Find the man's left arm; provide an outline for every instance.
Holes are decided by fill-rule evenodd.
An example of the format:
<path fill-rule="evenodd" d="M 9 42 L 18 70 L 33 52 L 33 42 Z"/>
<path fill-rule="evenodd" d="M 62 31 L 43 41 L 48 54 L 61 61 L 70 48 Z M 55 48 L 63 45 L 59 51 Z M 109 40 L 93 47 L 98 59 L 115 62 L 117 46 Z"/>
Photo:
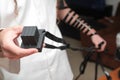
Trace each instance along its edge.
<path fill-rule="evenodd" d="M 73 27 L 77 28 L 78 29 L 88 36 L 90 36 L 90 37 L 96 48 L 99 48 L 99 46 L 102 42 L 102 46 L 100 47 L 100 51 L 103 51 L 106 45 L 106 41 L 100 36 L 97 34 L 96 35 L 96 30 L 92 28 L 91 27 L 91 26 L 86 23 L 85 20 L 84 20 L 79 16 L 81 15 L 79 15 L 74 11 L 70 8 L 68 6 L 66 2 L 64 1 L 66 0 L 58 0 L 57 5 L 57 16 L 59 20 L 61 20 L 70 25 Z"/>

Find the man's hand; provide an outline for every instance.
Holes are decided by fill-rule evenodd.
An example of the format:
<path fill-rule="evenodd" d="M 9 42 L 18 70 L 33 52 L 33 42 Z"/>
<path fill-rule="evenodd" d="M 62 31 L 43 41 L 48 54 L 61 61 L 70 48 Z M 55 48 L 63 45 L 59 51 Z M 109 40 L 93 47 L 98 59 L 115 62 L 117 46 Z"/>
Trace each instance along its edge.
<path fill-rule="evenodd" d="M 13 26 L 15 27 L 11 27 L 7 28 L 0 32 L 0 44 L 2 53 L 4 57 L 8 57 L 10 59 L 18 59 L 22 57 L 30 55 L 37 52 L 39 51 L 35 48 L 25 49 L 19 47 L 18 44 L 17 39 L 18 37 L 21 33 L 23 29 L 23 27 L 21 26 Z"/>
<path fill-rule="evenodd" d="M 91 39 L 93 43 L 95 46 L 95 48 L 99 49 L 96 51 L 100 52 L 104 51 L 106 46 L 106 42 L 102 37 L 97 34 L 96 34 L 92 36 Z"/>

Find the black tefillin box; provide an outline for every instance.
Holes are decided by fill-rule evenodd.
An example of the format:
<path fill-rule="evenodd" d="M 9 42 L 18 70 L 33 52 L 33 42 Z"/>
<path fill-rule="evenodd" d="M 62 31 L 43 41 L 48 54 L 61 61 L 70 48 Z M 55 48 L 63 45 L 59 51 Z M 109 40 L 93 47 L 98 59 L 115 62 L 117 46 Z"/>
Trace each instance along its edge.
<path fill-rule="evenodd" d="M 22 40 L 22 42 L 21 47 L 24 48 L 37 48 L 39 52 L 41 52 L 43 45 L 45 34 L 45 30 L 43 29 L 37 30 L 39 29 L 35 26 L 25 26 L 23 29 L 21 36 Z"/>

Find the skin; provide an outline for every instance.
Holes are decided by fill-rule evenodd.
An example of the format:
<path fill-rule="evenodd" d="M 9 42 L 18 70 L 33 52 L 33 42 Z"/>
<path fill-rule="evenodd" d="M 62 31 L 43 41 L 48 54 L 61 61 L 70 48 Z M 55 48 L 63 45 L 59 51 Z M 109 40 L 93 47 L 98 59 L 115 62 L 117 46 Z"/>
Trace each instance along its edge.
<path fill-rule="evenodd" d="M 19 47 L 18 44 L 17 39 L 20 34 L 21 34 L 23 27 L 24 26 L 13 26 L 15 27 L 11 27 L 7 28 L 0 32 L 0 43 L 1 51 L 3 52 L 0 52 L 0 57 L 2 53 L 2 57 L 3 56 L 6 57 L 10 59 L 17 59 L 33 54 L 38 52 L 39 51 L 35 48 L 24 49 Z M 96 34 L 92 36 L 91 39 L 93 43 L 95 46 L 95 48 L 98 48 L 98 45 L 102 42 L 104 42 L 100 48 L 101 49 L 98 49 L 99 52 L 104 51 L 104 50 L 106 46 L 106 42 L 100 35 Z M 58 15 L 57 16 L 60 20 L 64 20 L 63 19 L 67 13 L 70 9 L 71 8 L 67 8 L 65 9 L 57 10 Z M 93 29 L 91 29 L 89 33 L 86 35 L 92 34 L 90 33 L 94 33 L 97 32 Z M 65 2 L 65 0 L 62 4 L 62 6 L 64 2 L 64 6 L 68 6 L 67 5 Z M 76 18 L 80 15 L 76 15 L 75 18 Z M 59 4 L 56 6 L 59 7 L 58 5 L 61 5 Z M 58 4 L 59 2 L 59 0 L 58 0 Z M 74 18 L 73 20 L 75 20 Z"/>
<path fill-rule="evenodd" d="M 27 56 L 35 53 L 39 51 L 38 50 L 34 48 L 26 49 L 20 48 L 18 45 L 17 39 L 20 34 L 21 34 L 23 27 L 21 26 L 13 26 L 15 27 L 11 27 L 7 28 L 0 32 L 0 44 L 2 52 L 0 53 L 2 53 L 4 57 L 8 57 L 10 59 L 19 59 L 19 58 Z"/>
<path fill-rule="evenodd" d="M 101 52 L 105 50 L 105 47 L 106 47 L 106 41 L 99 34 L 96 34 L 91 37 L 91 42 L 92 41 L 96 49 L 98 49 L 98 50 L 96 51 Z M 57 5 L 58 9 L 57 9 L 57 15 L 59 20 L 63 20 L 64 18 L 70 10 L 70 8 L 66 8 L 66 9 L 60 9 L 63 5 L 64 4 L 64 7 L 68 6 L 64 0 L 58 0 L 58 5 Z M 90 34 L 93 34 L 97 32 L 92 28 L 90 29 L 89 25 L 88 27 L 86 27 L 86 29 L 84 30 L 83 33 L 85 32 L 85 30 L 90 29 L 90 31 L 87 34 L 88 37 Z M 71 25 L 77 18 L 80 15 L 76 14 L 76 16 L 74 16 L 73 20 L 71 22 L 69 25 Z M 66 23 L 67 23 L 67 21 L 69 21 L 70 18 L 71 18 L 72 15 L 71 15 L 72 13 L 69 15 L 69 17 L 66 19 Z M 98 45 L 101 44 L 103 42 L 104 44 L 102 44 L 100 47 Z M 99 49 L 98 48 L 99 48 Z"/>

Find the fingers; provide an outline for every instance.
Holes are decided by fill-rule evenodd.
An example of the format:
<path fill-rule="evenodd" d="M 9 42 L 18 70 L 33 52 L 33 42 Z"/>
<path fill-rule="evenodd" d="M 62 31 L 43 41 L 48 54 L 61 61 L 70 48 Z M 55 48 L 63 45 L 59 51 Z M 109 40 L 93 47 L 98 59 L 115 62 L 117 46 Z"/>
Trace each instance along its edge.
<path fill-rule="evenodd" d="M 34 48 L 27 49 L 19 48 L 21 47 L 15 48 L 15 46 L 12 50 L 12 48 L 7 49 L 3 49 L 4 56 L 9 58 L 10 59 L 17 59 L 30 55 L 38 52 L 38 50 Z"/>
<path fill-rule="evenodd" d="M 98 52 L 104 51 L 106 46 L 106 41 L 103 41 L 101 42 L 97 45 L 96 46 Z"/>
<path fill-rule="evenodd" d="M 30 55 L 38 52 L 38 50 L 34 48 L 28 49 L 22 49 L 21 47 L 21 51 L 18 52 L 18 56 L 19 54 L 21 58 L 22 57 Z"/>
<path fill-rule="evenodd" d="M 27 56 L 38 52 L 39 51 L 35 48 L 25 49 L 18 46 L 13 42 L 10 42 L 8 45 L 2 46 L 2 50 L 4 54 L 5 57 L 7 57 L 11 59 L 12 58 L 19 58 Z"/>
<path fill-rule="evenodd" d="M 17 32 L 15 33 L 17 34 L 21 34 L 23 29 L 23 26 L 14 26 L 16 27 L 12 27 L 13 31 Z"/>
<path fill-rule="evenodd" d="M 106 46 L 106 42 L 102 37 L 98 35 L 95 35 L 91 37 L 93 44 L 94 42 L 95 48 L 96 48 L 98 52 L 104 51 Z"/>
<path fill-rule="evenodd" d="M 9 58 L 10 59 L 19 59 L 19 58 L 27 56 L 35 53 L 39 51 L 35 48 L 26 49 L 20 48 L 17 44 L 16 38 L 19 36 L 20 33 L 21 35 L 23 28 L 22 26 L 16 26 L 14 27 L 10 27 L 5 29 L 4 33 L 4 37 L 2 39 L 1 44 L 2 42 L 1 48 L 2 46 L 2 51 L 4 54 L 4 56 Z"/>
<path fill-rule="evenodd" d="M 12 41 L 10 45 L 11 45 L 13 46 L 7 47 L 9 49 L 9 53 L 10 52 L 21 58 L 22 57 L 30 55 L 39 51 L 35 48 L 25 49 L 18 46 L 13 42 Z"/>
<path fill-rule="evenodd" d="M 104 41 L 100 42 L 98 45 L 98 49 L 102 49 L 101 48 L 104 43 Z"/>

